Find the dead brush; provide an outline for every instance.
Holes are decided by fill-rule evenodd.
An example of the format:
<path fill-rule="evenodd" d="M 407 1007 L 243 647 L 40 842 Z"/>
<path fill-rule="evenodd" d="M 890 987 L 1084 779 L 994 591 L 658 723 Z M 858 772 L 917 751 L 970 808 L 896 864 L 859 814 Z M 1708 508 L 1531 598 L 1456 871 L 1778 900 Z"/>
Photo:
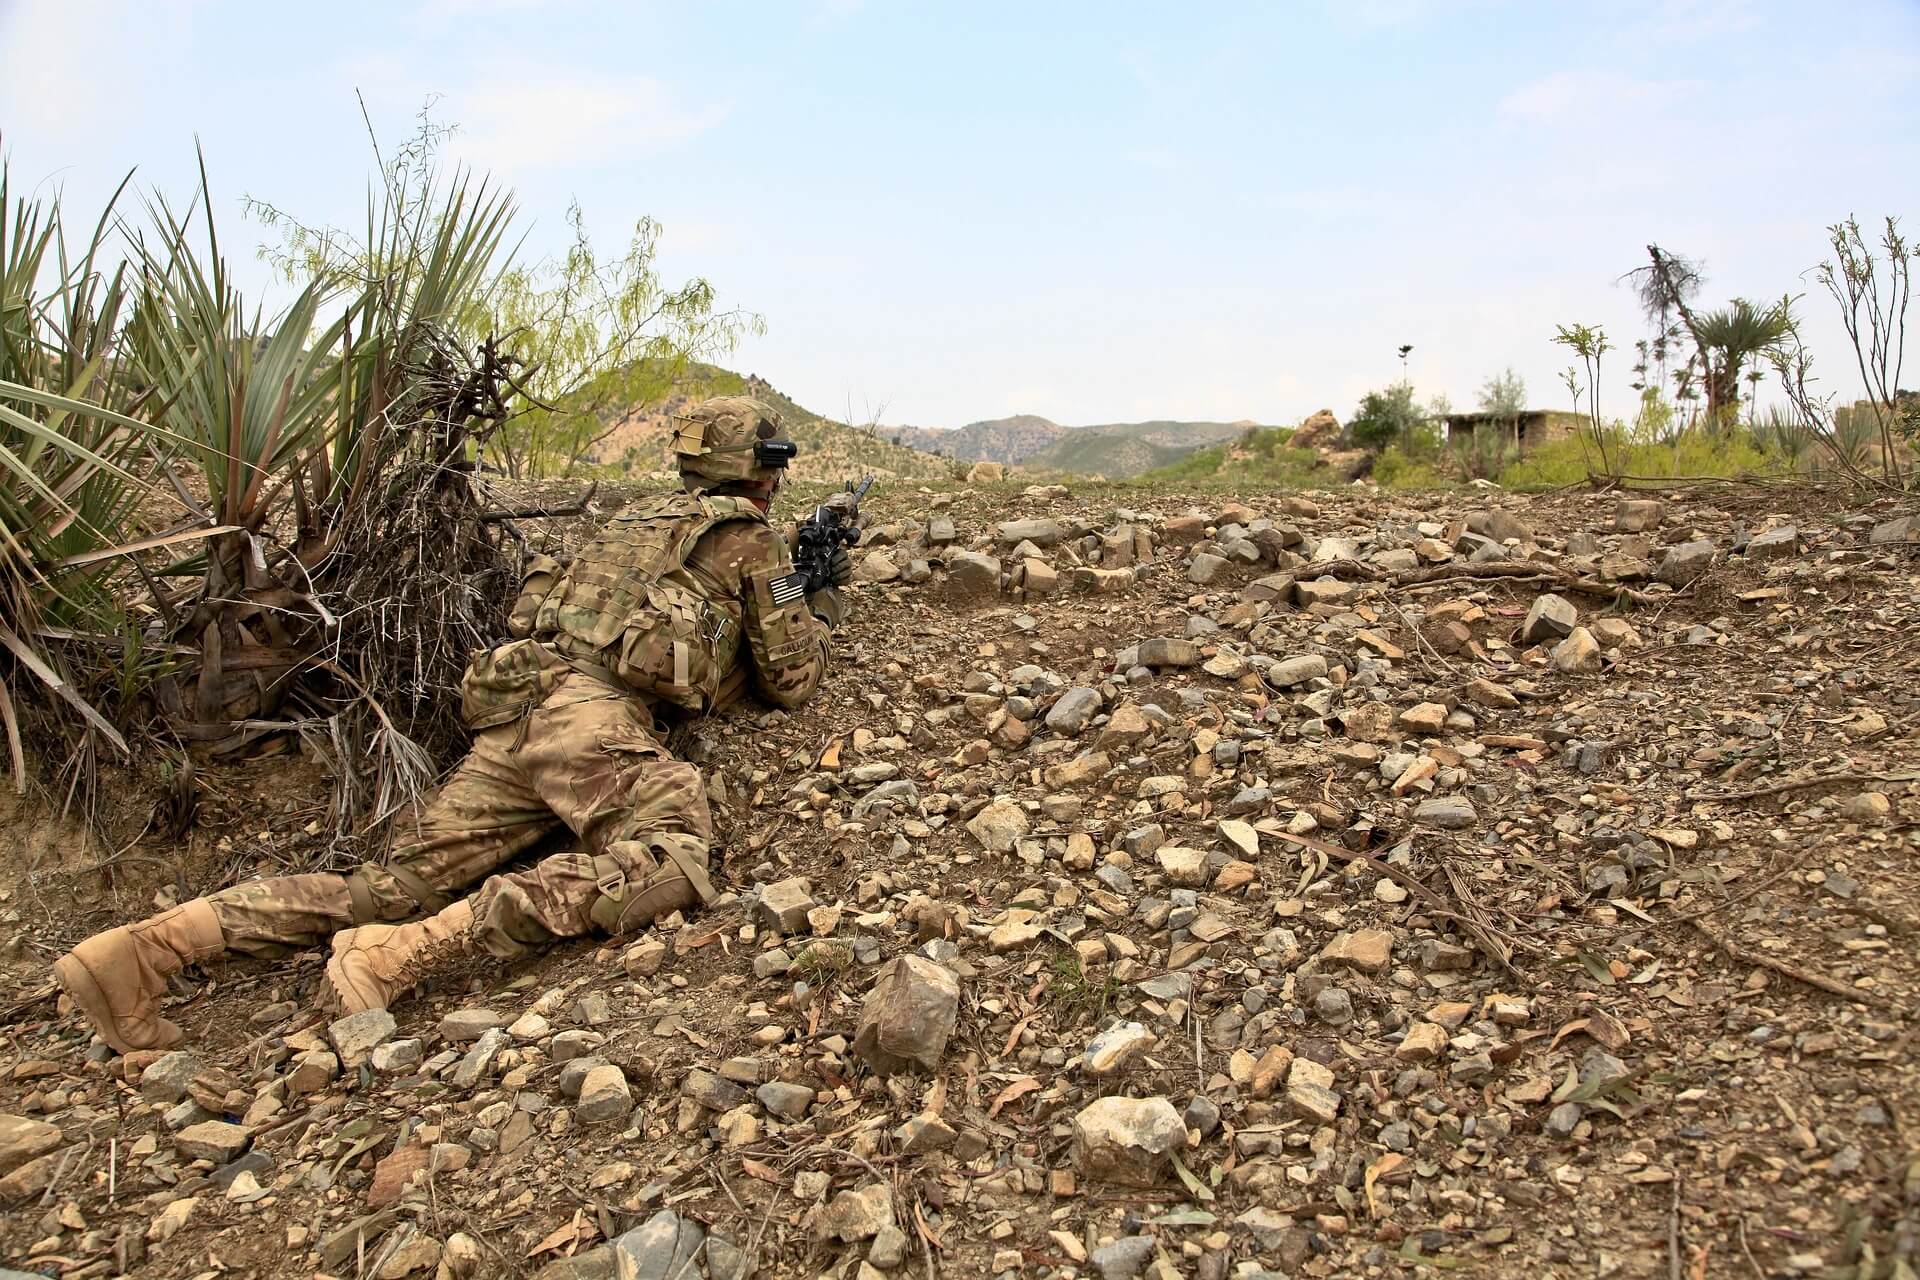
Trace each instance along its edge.
<path fill-rule="evenodd" d="M 315 664 L 339 686 L 310 699 L 325 726 L 310 724 L 303 739 L 330 763 L 336 779 L 330 814 L 336 848 L 362 844 L 355 832 L 377 825 L 419 797 L 467 748 L 467 735 L 459 720 L 457 686 L 473 653 L 499 642 L 517 576 L 518 556 L 487 506 L 475 466 L 466 460 L 469 442 L 505 417 L 506 362 L 487 344 L 470 357 L 452 340 L 442 340 L 409 408 L 412 429 L 384 434 L 365 495 L 346 515 L 337 543 L 312 574 L 335 621 Z"/>

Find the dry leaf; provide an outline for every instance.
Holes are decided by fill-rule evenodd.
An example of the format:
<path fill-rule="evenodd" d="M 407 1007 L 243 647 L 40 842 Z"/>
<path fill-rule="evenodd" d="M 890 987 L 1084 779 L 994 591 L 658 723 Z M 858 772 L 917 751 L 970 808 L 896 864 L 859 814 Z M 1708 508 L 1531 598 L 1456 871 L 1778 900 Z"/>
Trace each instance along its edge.
<path fill-rule="evenodd" d="M 1362 1180 L 1370 1217 L 1380 1218 L 1380 1208 L 1375 1196 L 1375 1187 L 1382 1177 L 1392 1174 L 1408 1163 L 1404 1154 L 1389 1152 L 1373 1162 L 1366 1169 Z"/>
<path fill-rule="evenodd" d="M 1027 1094 L 1038 1090 L 1042 1086 L 1036 1078 L 1029 1076 L 1023 1076 L 1013 1081 L 996 1095 L 987 1113 L 990 1118 L 995 1117 L 1005 1105 Z"/>
<path fill-rule="evenodd" d="M 597 1238 L 600 1232 L 597 1224 L 586 1220 L 583 1212 L 577 1209 L 573 1219 L 551 1233 L 532 1248 L 525 1257 L 532 1258 L 547 1252 L 565 1249 L 568 1257 L 580 1245 Z"/>
<path fill-rule="evenodd" d="M 913 1208 L 913 1214 L 917 1232 L 932 1248 L 944 1250 L 944 1245 L 939 1234 L 930 1227 L 923 1214 L 919 1201 L 916 1198 Z"/>
<path fill-rule="evenodd" d="M 1011 1056 L 1018 1043 L 1020 1036 L 1029 1025 L 1032 1019 L 1032 1014 L 1017 1021 L 1009 1034 L 1002 1052 L 1002 1058 Z"/>

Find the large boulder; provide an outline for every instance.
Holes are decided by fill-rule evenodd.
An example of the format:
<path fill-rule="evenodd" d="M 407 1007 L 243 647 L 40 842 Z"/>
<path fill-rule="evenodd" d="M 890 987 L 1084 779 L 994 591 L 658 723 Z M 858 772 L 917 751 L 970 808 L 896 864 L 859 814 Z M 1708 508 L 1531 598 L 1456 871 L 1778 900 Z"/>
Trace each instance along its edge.
<path fill-rule="evenodd" d="M 1322 409 L 1310 415 L 1293 433 L 1287 442 L 1289 447 L 1301 449 L 1336 449 L 1341 442 L 1343 431 L 1340 423 L 1330 410 Z"/>

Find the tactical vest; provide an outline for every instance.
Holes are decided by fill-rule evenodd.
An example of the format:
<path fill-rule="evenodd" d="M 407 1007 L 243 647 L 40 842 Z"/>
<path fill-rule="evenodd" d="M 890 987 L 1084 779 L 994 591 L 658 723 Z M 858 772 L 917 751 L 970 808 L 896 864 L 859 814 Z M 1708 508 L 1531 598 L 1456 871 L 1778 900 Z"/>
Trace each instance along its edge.
<path fill-rule="evenodd" d="M 687 559 L 702 536 L 726 522 L 745 520 L 765 524 L 765 516 L 746 499 L 675 493 L 642 500 L 611 518 L 551 587 L 535 612 L 533 634 L 567 656 L 596 663 L 634 690 L 695 712 L 706 711 L 738 660 L 744 603 L 738 598 L 719 599 L 688 569 Z"/>

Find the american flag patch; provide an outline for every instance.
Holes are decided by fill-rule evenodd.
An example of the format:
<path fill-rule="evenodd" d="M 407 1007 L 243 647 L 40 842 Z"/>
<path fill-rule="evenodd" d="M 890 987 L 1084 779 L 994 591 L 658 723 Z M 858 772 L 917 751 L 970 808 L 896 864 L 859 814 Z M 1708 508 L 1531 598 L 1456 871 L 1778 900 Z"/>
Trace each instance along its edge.
<path fill-rule="evenodd" d="M 805 597 L 807 580 L 806 575 L 797 570 L 789 574 L 772 580 L 769 584 L 771 599 L 776 606 L 788 604 Z"/>

